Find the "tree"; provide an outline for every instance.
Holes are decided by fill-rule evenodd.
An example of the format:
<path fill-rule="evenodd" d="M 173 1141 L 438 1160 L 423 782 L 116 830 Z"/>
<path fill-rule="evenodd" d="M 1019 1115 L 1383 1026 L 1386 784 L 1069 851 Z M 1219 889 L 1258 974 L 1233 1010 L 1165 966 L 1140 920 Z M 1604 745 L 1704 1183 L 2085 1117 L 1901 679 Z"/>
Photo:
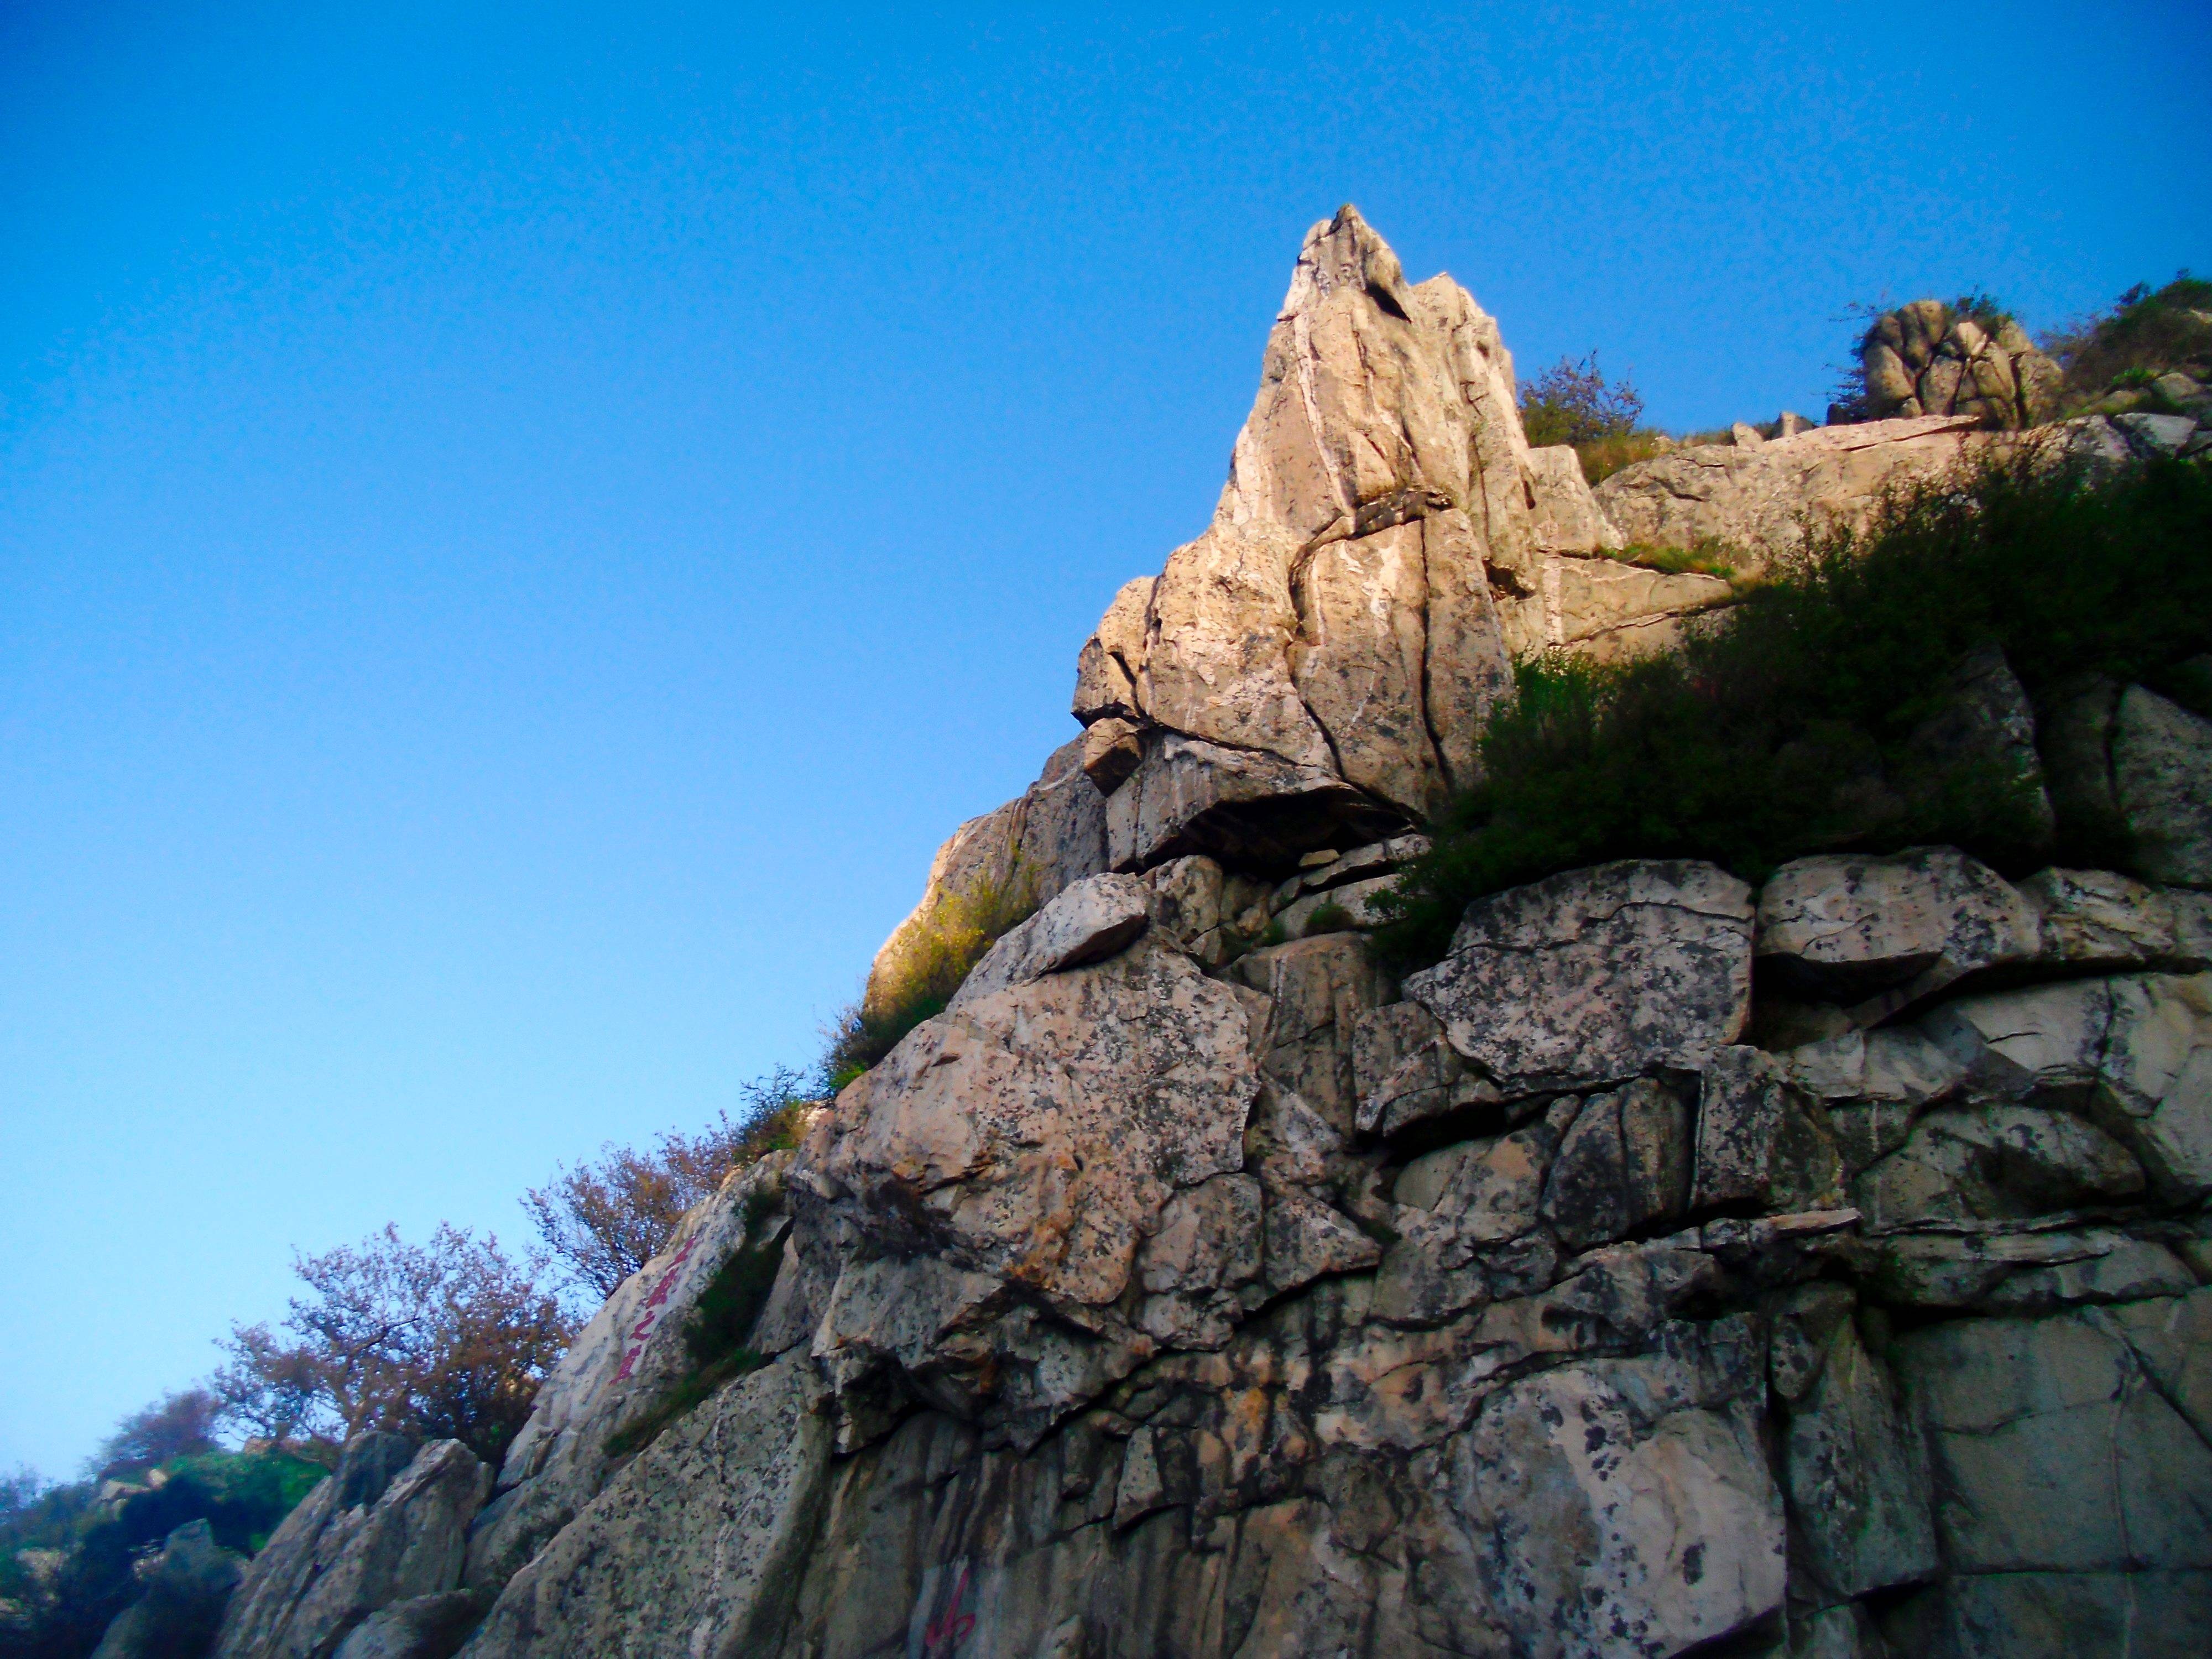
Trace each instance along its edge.
<path fill-rule="evenodd" d="M 421 1437 L 456 1437 L 485 1459 L 495 1462 L 526 1419 L 538 1387 L 573 1334 L 556 1299 L 536 1284 L 535 1267 L 512 1262 L 492 1237 L 479 1243 L 467 1231 L 441 1225 L 425 1246 L 409 1244 L 391 1224 L 358 1246 L 295 1259 L 308 1294 L 292 1298 L 281 1328 L 235 1327 L 228 1346 L 232 1362 L 212 1379 L 225 1419 L 280 1445 L 301 1443 L 326 1451 L 366 1429 L 386 1429 Z"/>
<path fill-rule="evenodd" d="M 524 1203 L 546 1249 L 574 1290 L 596 1307 L 665 1248 L 684 1213 L 715 1191 L 731 1172 L 794 1140 L 799 1111 L 810 1100 L 805 1073 L 779 1066 L 765 1076 L 739 1087 L 745 1102 L 734 1121 L 726 1111 L 696 1136 L 670 1129 L 648 1151 L 605 1145 L 597 1163 L 558 1167 L 554 1181 L 526 1194 Z"/>
<path fill-rule="evenodd" d="M 100 1478 L 157 1467 L 176 1457 L 215 1450 L 214 1430 L 223 1403 L 206 1388 L 196 1387 L 174 1393 L 123 1418 L 96 1453 L 92 1463 Z"/>
<path fill-rule="evenodd" d="M 1644 404 L 1627 376 L 1610 383 L 1600 370 L 1595 349 L 1579 362 L 1566 357 L 1534 377 L 1522 389 L 1521 409 L 1525 433 L 1532 447 L 1584 444 L 1627 436 L 1635 431 Z"/>

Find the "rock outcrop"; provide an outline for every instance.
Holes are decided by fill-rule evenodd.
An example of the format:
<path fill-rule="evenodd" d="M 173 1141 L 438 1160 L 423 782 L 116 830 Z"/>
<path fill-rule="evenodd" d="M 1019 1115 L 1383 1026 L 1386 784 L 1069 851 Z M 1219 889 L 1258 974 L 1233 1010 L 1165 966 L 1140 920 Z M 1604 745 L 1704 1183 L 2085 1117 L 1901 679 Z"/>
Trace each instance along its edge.
<path fill-rule="evenodd" d="M 921 906 L 887 945 L 871 978 L 871 998 L 891 981 L 917 926 L 946 895 L 1020 876 L 1040 903 L 1082 875 L 1135 871 L 1198 853 L 1279 877 L 1305 853 L 1375 842 L 1426 816 L 1477 775 L 1476 739 L 1489 708 L 1510 688 L 1512 659 L 1553 646 L 1609 658 L 1663 647 L 1688 617 L 1730 598 L 1728 584 L 1705 575 L 1660 574 L 1602 556 L 1621 544 L 1568 448 L 1531 449 L 1521 430 L 1511 361 L 1493 320 L 1448 276 L 1411 284 L 1389 247 L 1349 208 L 1309 232 L 1263 359 L 1261 385 L 1210 527 L 1169 557 L 1164 573 L 1125 584 L 1079 653 L 1073 711 L 1086 728 L 1022 799 L 963 826 L 939 854 Z M 1092 798 L 1067 791 L 1070 778 L 1088 778 Z"/>
<path fill-rule="evenodd" d="M 2021 429 L 2044 423 L 2057 413 L 2063 377 L 2057 364 L 2035 347 L 2016 321 L 2002 314 L 1965 314 L 1936 300 L 1919 300 L 1876 319 L 1862 340 L 1860 359 L 1867 419 L 1959 415 L 1991 429 Z"/>
<path fill-rule="evenodd" d="M 540 1389 L 530 1419 L 507 1450 L 496 1480 L 496 1493 L 474 1523 L 465 1577 L 471 1585 L 501 1584 L 606 1486 L 625 1461 L 617 1437 L 635 1428 L 692 1364 L 682 1336 L 686 1320 L 715 1273 L 736 1256 L 781 1251 L 786 1224 L 774 1201 L 790 1155 L 773 1153 L 725 1183 L 716 1194 L 686 1216 L 665 1249 L 623 1285 L 580 1332 Z"/>
<path fill-rule="evenodd" d="M 396 1434 L 371 1433 L 349 1442 L 337 1468 L 286 1518 L 248 1568 L 228 1606 L 213 1650 L 217 1659 L 322 1659 L 341 1651 L 358 1659 L 379 1650 L 361 1631 L 372 1616 L 428 1598 L 447 1597 L 459 1587 L 469 1534 L 492 1479 L 491 1472 L 457 1441 L 437 1441 L 419 1449 Z M 414 1659 L 430 1659 L 422 1652 L 402 1649 Z"/>
<path fill-rule="evenodd" d="M 1630 543 L 1685 549 L 1715 544 L 1746 574 L 1761 570 L 1771 552 L 1801 546 L 1806 527 L 1864 529 L 1879 507 L 1884 491 L 1938 478 L 1958 464 L 1981 424 L 1975 416 L 1940 415 L 1811 428 L 1784 438 L 1764 439 L 1747 427 L 1733 444 L 1689 444 L 1616 471 L 1596 486 L 1596 505 Z"/>
<path fill-rule="evenodd" d="M 544 1389 L 480 1515 L 483 1481 L 444 1449 L 358 1446 L 256 1563 L 225 1624 L 225 1654 L 431 1652 L 487 1604 L 469 1659 L 1109 1656 L 1472 1655 L 1511 1659 L 2199 1654 L 2212 1638 L 2212 727 L 2146 688 L 2083 681 L 2036 719 L 2001 656 L 1972 657 L 1906 749 L 1985 763 L 2065 825 L 2097 827 L 2119 866 L 2007 877 L 1948 848 L 1799 859 L 1753 884 L 1691 860 L 1631 860 L 1562 873 L 1469 905 L 1442 961 L 1398 979 L 1365 939 L 1441 793 L 1473 777 L 1474 734 L 1515 654 L 1546 643 L 1625 650 L 1705 602 L 1601 557 L 1617 535 L 1571 465 L 1522 441 L 1496 326 L 1446 277 L 1416 285 L 1349 210 L 1309 234 L 1213 524 L 1115 599 L 1079 659 L 1076 712 L 1087 726 L 1021 800 L 961 828 L 877 969 L 886 984 L 936 903 L 1030 880 L 1036 911 L 1001 937 L 955 996 L 810 1121 L 802 1144 L 735 1176 L 601 1312 Z M 1906 470 L 1948 463 L 1978 416 L 1735 444 L 1695 495 L 1644 485 L 1669 537 L 1724 521 L 1758 538 L 1816 501 L 1847 516 Z M 740 1346 L 706 1370 L 681 1333 L 709 1285 L 768 1284 Z"/>
<path fill-rule="evenodd" d="M 1106 876 L 1070 889 L 1006 951 L 1018 968 L 922 1028 L 840 1099 L 759 1195 L 789 1233 L 775 1299 L 755 1331 L 763 1367 L 723 1387 L 627 1462 L 514 1574 L 467 1650 L 476 1659 L 558 1654 L 1684 1654 L 2016 1655 L 2198 1650 L 2212 1634 L 2212 992 L 2203 896 L 2099 872 L 2051 871 L 2019 888 L 1945 848 L 1880 860 L 1805 860 L 1755 891 L 1706 866 L 1645 862 L 1570 873 L 1474 906 L 1445 961 L 1396 987 L 1349 930 L 1205 961 L 1227 878 L 1194 859 L 1156 884 Z M 1747 1042 L 1769 981 L 1794 996 L 1890 1001 L 1879 1023 L 1781 1049 Z"/>

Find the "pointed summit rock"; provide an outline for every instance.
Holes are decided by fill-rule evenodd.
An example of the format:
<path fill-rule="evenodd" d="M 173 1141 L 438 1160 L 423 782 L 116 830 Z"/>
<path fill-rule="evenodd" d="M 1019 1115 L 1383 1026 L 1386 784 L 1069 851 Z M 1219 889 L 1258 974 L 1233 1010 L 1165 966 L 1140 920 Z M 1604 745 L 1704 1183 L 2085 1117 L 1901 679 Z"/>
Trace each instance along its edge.
<path fill-rule="evenodd" d="M 1017 887 L 1036 904 L 1099 870 L 1139 872 L 1184 854 L 1208 854 L 1257 873 L 1287 873 L 1307 852 L 1376 842 L 1428 816 L 1476 778 L 1480 730 L 1492 706 L 1511 690 L 1513 659 L 1557 645 L 1577 650 L 1632 636 L 1658 579 L 1637 571 L 1620 596 L 1620 566 L 1589 556 L 1620 540 L 1598 509 L 1571 449 L 1528 449 L 1518 416 L 1512 362 L 1494 322 L 1449 276 L 1409 284 L 1396 255 L 1352 206 L 1308 231 L 1264 355 L 1260 387 L 1209 527 L 1170 556 L 1164 573 L 1125 583 L 1079 653 L 1073 713 L 1098 737 L 1057 752 L 1023 799 L 963 826 L 940 851 L 921 903 L 878 953 L 866 1004 L 878 1009 L 939 907 L 959 896 Z"/>
<path fill-rule="evenodd" d="M 1075 712 L 1080 720 L 1133 716 L 1146 727 L 1146 758 L 1127 784 L 1139 805 L 1109 815 L 1109 862 L 1136 869 L 1182 852 L 1218 850 L 1263 860 L 1373 832 L 1376 820 L 1423 818 L 1475 776 L 1478 731 L 1491 705 L 1510 688 L 1512 653 L 1546 643 L 1536 569 L 1543 525 L 1601 526 L 1577 470 L 1532 463 L 1516 408 L 1512 365 L 1492 319 L 1448 276 L 1410 285 L 1395 253 L 1349 205 L 1308 232 L 1264 357 L 1261 387 L 1209 529 L 1172 555 L 1157 582 L 1126 586 L 1082 655 Z M 1161 769 L 1192 770 L 1193 747 L 1177 738 L 1234 752 L 1235 783 L 1218 789 L 1184 775 L 1164 789 Z"/>

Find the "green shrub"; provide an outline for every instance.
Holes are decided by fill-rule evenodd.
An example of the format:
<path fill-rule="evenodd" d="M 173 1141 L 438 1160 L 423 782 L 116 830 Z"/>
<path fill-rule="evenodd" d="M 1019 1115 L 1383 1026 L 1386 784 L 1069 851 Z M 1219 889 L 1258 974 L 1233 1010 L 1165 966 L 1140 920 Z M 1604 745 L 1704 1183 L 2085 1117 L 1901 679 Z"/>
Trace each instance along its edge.
<path fill-rule="evenodd" d="M 1579 362 L 1565 357 L 1530 380 L 1521 391 L 1520 407 L 1524 431 L 1530 446 L 1540 447 L 1623 438 L 1635 431 L 1643 407 L 1643 399 L 1626 377 L 1609 382 L 1599 368 L 1595 349 Z"/>
<path fill-rule="evenodd" d="M 1035 912 L 1039 906 L 1034 879 L 1018 856 L 1003 873 L 984 872 L 963 888 L 945 893 L 903 939 L 894 939 L 891 958 L 880 985 L 872 987 L 872 996 L 841 1012 L 828 1031 L 823 1071 L 833 1094 L 873 1066 L 915 1026 L 945 1010 L 969 973 L 995 941 Z"/>
<path fill-rule="evenodd" d="M 270 1449 L 242 1454 L 215 1450 L 171 1458 L 156 1466 L 162 1484 L 106 1504 L 95 1502 L 96 1483 L 88 1480 L 38 1490 L 22 1486 L 0 1518 L 0 1596 L 16 1606 L 17 1617 L 0 1620 L 0 1649 L 27 1659 L 76 1659 L 94 1648 L 106 1626 L 143 1588 L 132 1568 L 172 1530 L 193 1520 L 206 1519 L 218 1545 L 248 1555 L 260 1551 L 276 1526 L 329 1472 L 321 1465 L 286 1451 Z M 54 1551 L 61 1558 L 50 1582 L 40 1586 L 25 1570 L 24 1552 Z"/>
<path fill-rule="evenodd" d="M 2091 404 L 2111 390 L 2146 386 L 2163 373 L 2178 368 L 2201 379 L 2212 368 L 2212 282 L 2184 274 L 2155 292 L 2139 283 L 2121 295 L 2112 306 L 2045 338 L 2044 347 L 2060 364 L 2064 374 L 2064 403 L 2070 410 Z"/>
<path fill-rule="evenodd" d="M 1995 643 L 2037 700 L 2070 675 L 2094 671 L 2188 695 L 2186 660 L 2212 647 L 2212 476 L 2192 463 L 2160 462 L 2100 487 L 2075 471 L 2035 471 L 2025 459 L 1894 500 L 1866 535 L 1833 535 L 1793 560 L 1776 559 L 1776 576 L 1679 653 L 1605 668 L 1555 657 L 1522 666 L 1518 702 L 1485 733 L 1486 782 L 1455 803 L 1389 906 L 1395 915 L 1377 941 L 1401 964 L 1436 959 L 1471 899 L 1566 869 L 1627 857 L 1705 858 L 1756 882 L 1785 860 L 1818 851 L 1950 842 L 2014 872 L 2038 854 L 2021 781 L 1929 767 L 1909 739 L 1944 697 L 1952 670 L 1970 650 Z M 2061 854 L 2090 850 L 2094 828 L 2061 823 Z"/>

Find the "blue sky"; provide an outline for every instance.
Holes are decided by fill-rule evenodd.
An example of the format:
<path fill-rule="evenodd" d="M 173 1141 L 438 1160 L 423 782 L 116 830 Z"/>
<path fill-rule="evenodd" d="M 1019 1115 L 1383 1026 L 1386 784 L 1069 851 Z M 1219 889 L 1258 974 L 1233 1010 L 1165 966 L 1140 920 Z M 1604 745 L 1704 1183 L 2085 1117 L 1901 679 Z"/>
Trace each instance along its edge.
<path fill-rule="evenodd" d="M 0 1462 L 69 1473 L 119 1413 L 208 1370 L 227 1323 L 281 1312 L 291 1253 L 447 1219 L 520 1239 L 520 1191 L 604 1142 L 701 1122 L 775 1062 L 806 1060 L 952 825 L 1016 793 L 1066 736 L 1074 652 L 1109 595 L 1205 522 L 1303 229 L 1352 199 L 1421 277 L 1449 269 L 1496 315 L 1524 369 L 1595 347 L 1677 429 L 1823 407 L 1851 301 L 1989 289 L 2041 327 L 2212 256 L 2212 23 L 2195 5 L 2009 6 L 1972 14 L 1825 5 L 963 12 L 592 5 L 14 3 L 0 6 Z"/>

